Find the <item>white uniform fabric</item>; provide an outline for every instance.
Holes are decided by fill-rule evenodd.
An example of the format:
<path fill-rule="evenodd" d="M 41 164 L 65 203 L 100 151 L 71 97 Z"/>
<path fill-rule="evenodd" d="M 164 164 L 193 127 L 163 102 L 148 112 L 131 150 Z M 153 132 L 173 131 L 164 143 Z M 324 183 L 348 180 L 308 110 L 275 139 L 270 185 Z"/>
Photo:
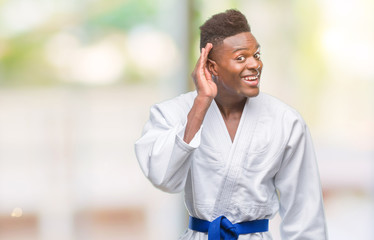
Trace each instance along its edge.
<path fill-rule="evenodd" d="M 295 110 L 273 97 L 262 92 L 256 97 L 247 99 L 235 137 L 232 142 L 219 109 L 214 100 L 206 115 L 202 126 L 189 145 L 183 139 L 188 114 L 193 104 L 197 92 L 189 92 L 178 97 L 153 106 L 151 110 L 150 119 L 145 125 L 142 137 L 135 143 L 135 151 L 142 170 L 147 178 L 157 187 L 164 191 L 174 193 L 185 190 L 185 203 L 190 215 L 202 219 L 211 221 L 221 215 L 225 216 L 233 223 L 267 218 L 271 219 L 279 210 L 282 220 L 280 232 L 283 240 L 326 240 L 327 235 L 319 175 L 312 143 L 308 129 L 302 118 Z M 272 239 L 271 233 L 260 233 L 240 235 L 239 240 Z M 188 229 L 180 239 L 208 239 L 207 234 Z"/>

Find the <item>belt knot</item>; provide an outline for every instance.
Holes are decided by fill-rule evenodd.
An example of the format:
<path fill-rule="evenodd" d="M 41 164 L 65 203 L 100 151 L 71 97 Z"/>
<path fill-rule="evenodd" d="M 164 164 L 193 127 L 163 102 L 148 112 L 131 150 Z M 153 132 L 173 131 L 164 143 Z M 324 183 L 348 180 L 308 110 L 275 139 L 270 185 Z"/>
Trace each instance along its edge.
<path fill-rule="evenodd" d="M 229 221 L 225 216 L 221 216 L 212 221 L 209 227 L 209 231 L 208 238 L 216 240 L 217 239 L 237 240 L 239 235 L 238 231 L 236 226 Z"/>
<path fill-rule="evenodd" d="M 192 230 L 202 232 L 208 232 L 208 240 L 218 240 L 222 239 L 227 240 L 237 240 L 240 234 L 247 234 L 259 232 L 264 232 L 268 231 L 268 227 L 269 221 L 268 219 L 264 219 L 249 221 L 233 224 L 224 216 L 220 216 L 211 222 L 193 217 L 190 216 L 189 228 Z"/>

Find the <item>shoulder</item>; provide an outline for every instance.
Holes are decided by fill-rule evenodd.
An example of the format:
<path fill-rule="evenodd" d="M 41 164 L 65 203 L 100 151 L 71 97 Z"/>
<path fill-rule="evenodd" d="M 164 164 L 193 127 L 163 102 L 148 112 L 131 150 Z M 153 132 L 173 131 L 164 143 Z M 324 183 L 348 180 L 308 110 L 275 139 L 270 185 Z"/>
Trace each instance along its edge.
<path fill-rule="evenodd" d="M 296 111 L 295 109 L 290 106 L 279 99 L 267 93 L 264 93 L 262 92 L 255 98 L 257 102 L 265 107 L 273 109 L 280 109 L 285 111 L 287 110 Z"/>
<path fill-rule="evenodd" d="M 166 100 L 162 102 L 156 104 L 152 106 L 151 111 L 156 111 L 163 115 L 164 118 L 173 122 L 176 121 L 180 121 L 181 119 L 185 119 L 193 104 L 195 98 L 197 94 L 196 91 L 192 91 L 180 95 L 171 99 Z"/>
<path fill-rule="evenodd" d="M 293 124 L 294 122 L 298 122 L 302 124 L 303 125 L 305 125 L 305 122 L 303 118 L 299 112 L 294 108 L 277 98 L 269 94 L 265 93 L 260 93 L 255 99 L 256 102 L 260 105 L 261 109 L 262 115 L 272 116 L 274 119 L 278 119 L 285 123 Z"/>
<path fill-rule="evenodd" d="M 192 91 L 180 95 L 171 99 L 166 100 L 161 102 L 154 105 L 155 106 L 163 108 L 168 108 L 179 107 L 186 108 L 191 107 L 196 96 L 196 91 Z"/>

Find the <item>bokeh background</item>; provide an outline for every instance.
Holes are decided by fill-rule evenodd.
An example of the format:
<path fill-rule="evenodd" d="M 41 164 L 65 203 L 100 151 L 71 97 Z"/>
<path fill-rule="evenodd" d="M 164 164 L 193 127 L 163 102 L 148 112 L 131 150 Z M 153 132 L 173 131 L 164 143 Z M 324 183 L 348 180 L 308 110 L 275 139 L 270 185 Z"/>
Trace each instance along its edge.
<path fill-rule="evenodd" d="M 232 0 L 28 0 L 0 0 L 0 240 L 144 240 L 177 239 L 186 228 L 187 218 L 181 194 L 171 195 L 157 190 L 145 179 L 136 161 L 133 144 L 140 135 L 151 105 L 192 89 L 190 74 L 198 57 L 199 26 L 212 15 L 230 8 L 237 8 L 247 16 L 253 32 L 261 46 L 264 65 L 262 80 L 262 91 L 272 94 L 300 111 L 311 129 L 317 154 L 323 188 L 330 239 L 349 240 L 353 239 L 374 240 L 374 176 L 374 4 L 374 0 L 264 1 Z M 280 220 L 277 216 L 271 223 L 274 239 L 279 240 L 278 224 Z"/>

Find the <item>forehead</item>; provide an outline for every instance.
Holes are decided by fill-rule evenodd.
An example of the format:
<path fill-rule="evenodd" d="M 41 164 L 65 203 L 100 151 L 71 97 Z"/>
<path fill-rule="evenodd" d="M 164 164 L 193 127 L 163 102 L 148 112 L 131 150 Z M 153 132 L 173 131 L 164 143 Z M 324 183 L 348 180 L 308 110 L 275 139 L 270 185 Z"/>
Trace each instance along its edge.
<path fill-rule="evenodd" d="M 260 46 L 254 36 L 249 32 L 242 32 L 244 33 L 240 33 L 233 36 L 228 37 L 223 40 L 223 44 L 221 45 L 221 49 L 226 52 L 232 52 L 232 53 L 236 51 L 241 50 L 256 51 Z"/>

